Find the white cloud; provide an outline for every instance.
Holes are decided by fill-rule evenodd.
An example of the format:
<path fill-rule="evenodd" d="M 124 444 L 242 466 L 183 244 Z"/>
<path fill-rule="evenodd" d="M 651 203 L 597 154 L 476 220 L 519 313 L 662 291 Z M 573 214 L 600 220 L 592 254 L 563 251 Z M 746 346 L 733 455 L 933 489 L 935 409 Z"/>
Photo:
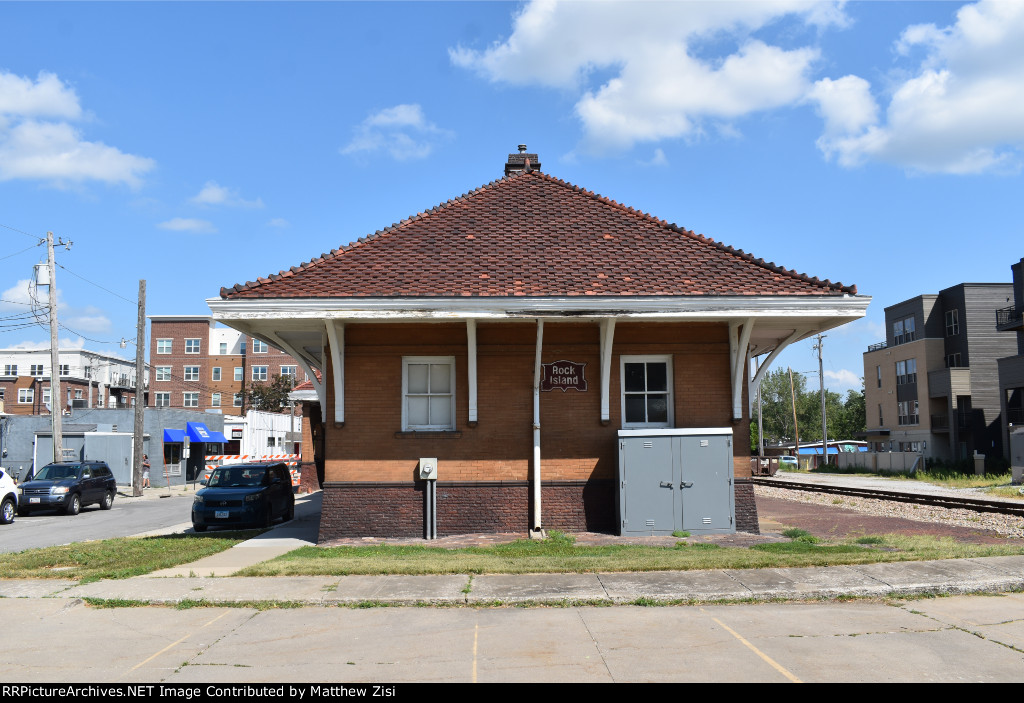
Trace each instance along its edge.
<path fill-rule="evenodd" d="M 29 314 L 34 302 L 37 313 L 36 321 L 42 329 L 48 328 L 49 320 L 47 309 L 48 295 L 46 286 L 35 288 L 29 279 L 21 279 L 9 288 L 0 293 L 0 311 Z M 108 333 L 112 327 L 111 322 L 103 310 L 91 305 L 80 307 L 68 304 L 62 289 L 58 287 L 57 297 L 58 322 L 77 333 Z M 64 342 L 60 342 L 60 347 L 69 346 Z M 42 345 L 48 347 L 50 343 L 46 342 Z"/>
<path fill-rule="evenodd" d="M 874 102 L 863 79 L 849 76 L 834 82 L 820 81 L 808 97 L 817 102 L 826 122 L 825 133 L 817 143 L 827 157 L 835 157 L 842 166 L 854 166 L 870 161 L 888 162 L 914 171 L 957 174 L 1020 170 L 1024 135 L 1024 3 L 986 0 L 960 8 L 955 24 L 941 28 L 930 24 L 908 26 L 894 46 L 903 58 L 924 52 L 911 77 L 899 81 L 892 91 L 884 121 L 870 116 Z M 836 118 L 844 107 L 852 111 L 846 123 Z"/>
<path fill-rule="evenodd" d="M 122 183 L 134 187 L 141 185 L 141 177 L 156 165 L 152 159 L 128 154 L 100 142 L 87 141 L 69 121 L 81 119 L 82 112 L 77 95 L 54 74 L 42 72 L 35 81 L 6 72 L 0 72 L 0 181 L 20 179 L 45 181 L 55 185 L 63 185 L 69 182 L 101 181 L 110 184 Z"/>
<path fill-rule="evenodd" d="M 290 222 L 284 218 L 276 217 L 267 222 L 267 226 L 278 228 L 287 228 L 291 226 Z"/>
<path fill-rule="evenodd" d="M 354 129 L 355 134 L 352 140 L 339 151 L 343 154 L 369 153 L 384 151 L 397 160 L 404 160 L 424 158 L 430 154 L 438 142 L 451 137 L 451 132 L 440 128 L 427 120 L 420 105 L 416 104 L 401 104 L 380 111 L 369 116 Z"/>
<path fill-rule="evenodd" d="M 189 200 L 194 203 L 204 205 L 219 205 L 249 208 L 264 208 L 263 199 L 246 200 L 241 197 L 237 189 L 232 189 L 221 186 L 214 181 L 208 181 L 196 196 Z"/>
<path fill-rule="evenodd" d="M 8 348 L 20 350 L 32 350 L 49 349 L 50 345 L 49 340 L 36 342 L 24 341 L 12 345 Z M 85 345 L 85 340 L 80 337 L 73 339 L 66 337 L 62 338 L 58 337 L 58 349 L 83 349 Z"/>
<path fill-rule="evenodd" d="M 646 161 L 639 161 L 640 164 L 646 166 L 666 166 L 669 162 L 662 149 L 660 148 L 655 148 L 652 157 Z"/>
<path fill-rule="evenodd" d="M 0 73 L 0 114 L 21 117 L 55 117 L 67 119 L 78 119 L 81 115 L 81 109 L 75 91 L 64 84 L 54 73 L 40 72 L 36 81 L 9 73 Z"/>
<path fill-rule="evenodd" d="M 859 390 L 862 384 L 861 379 L 861 374 L 844 369 L 837 370 L 839 371 L 825 370 L 824 373 L 827 387 L 832 390 L 840 389 L 847 390 L 845 389 Z"/>
<path fill-rule="evenodd" d="M 174 218 L 158 224 L 157 226 L 163 229 L 174 231 L 200 233 L 213 233 L 217 232 L 216 227 L 210 222 L 206 220 L 191 218 Z"/>
<path fill-rule="evenodd" d="M 492 81 L 524 85 L 541 85 L 580 93 L 575 110 L 585 132 L 585 143 L 593 150 L 631 147 L 634 143 L 701 135 L 705 122 L 716 126 L 758 111 L 794 104 L 802 99 L 810 87 L 808 74 L 819 53 L 815 48 L 782 49 L 752 38 L 750 33 L 786 16 L 794 16 L 808 25 L 842 24 L 846 20 L 838 5 L 788 1 L 697 3 L 685 2 L 625 3 L 537 2 L 527 4 L 515 18 L 510 38 L 481 51 L 458 47 L 449 50 L 451 61 Z M 587 85 L 597 72 L 613 74 L 598 87 Z M 714 52 L 714 46 L 731 47 Z"/>

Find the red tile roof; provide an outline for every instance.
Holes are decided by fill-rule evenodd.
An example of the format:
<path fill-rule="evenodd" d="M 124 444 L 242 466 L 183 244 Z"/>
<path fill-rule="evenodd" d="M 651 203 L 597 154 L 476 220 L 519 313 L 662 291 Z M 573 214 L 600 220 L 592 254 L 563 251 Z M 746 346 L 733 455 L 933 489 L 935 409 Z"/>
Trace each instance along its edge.
<path fill-rule="evenodd" d="M 833 295 L 856 294 L 856 287 L 818 279 L 786 269 L 535 170 L 500 179 L 313 260 L 274 275 L 221 290 L 221 298 L 442 297 L 481 296 L 545 297 L 560 296 L 646 296 Z"/>

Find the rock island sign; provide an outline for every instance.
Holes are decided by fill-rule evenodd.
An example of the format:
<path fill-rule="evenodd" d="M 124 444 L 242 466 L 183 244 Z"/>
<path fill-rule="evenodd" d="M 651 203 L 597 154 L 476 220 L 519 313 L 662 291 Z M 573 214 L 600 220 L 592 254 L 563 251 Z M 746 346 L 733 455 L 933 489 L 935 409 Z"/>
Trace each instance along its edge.
<path fill-rule="evenodd" d="M 560 360 L 552 363 L 542 364 L 543 373 L 540 387 L 540 391 L 550 391 L 556 389 L 565 391 L 571 388 L 580 391 L 587 391 L 587 383 L 584 372 L 586 364 L 564 360 Z"/>

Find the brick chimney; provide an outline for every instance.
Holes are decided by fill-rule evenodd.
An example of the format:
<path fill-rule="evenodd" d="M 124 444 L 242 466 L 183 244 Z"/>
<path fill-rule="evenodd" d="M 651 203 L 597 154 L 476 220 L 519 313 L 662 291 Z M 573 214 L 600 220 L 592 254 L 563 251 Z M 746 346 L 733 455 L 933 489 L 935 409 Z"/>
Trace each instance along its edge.
<path fill-rule="evenodd" d="M 508 160 L 505 166 L 505 176 L 513 175 L 521 173 L 525 171 L 541 171 L 541 165 L 537 153 L 526 153 L 527 147 L 524 143 L 518 146 L 518 153 L 508 155 Z"/>

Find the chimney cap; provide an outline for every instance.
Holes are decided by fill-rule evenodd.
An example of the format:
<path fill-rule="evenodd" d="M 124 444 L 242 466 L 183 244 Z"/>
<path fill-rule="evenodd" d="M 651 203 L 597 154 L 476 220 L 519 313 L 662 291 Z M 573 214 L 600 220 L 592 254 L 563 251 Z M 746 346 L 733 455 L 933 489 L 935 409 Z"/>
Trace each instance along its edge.
<path fill-rule="evenodd" d="M 520 144 L 519 143 L 518 148 L 519 153 L 526 153 L 527 149 L 527 145 L 525 144 Z"/>

